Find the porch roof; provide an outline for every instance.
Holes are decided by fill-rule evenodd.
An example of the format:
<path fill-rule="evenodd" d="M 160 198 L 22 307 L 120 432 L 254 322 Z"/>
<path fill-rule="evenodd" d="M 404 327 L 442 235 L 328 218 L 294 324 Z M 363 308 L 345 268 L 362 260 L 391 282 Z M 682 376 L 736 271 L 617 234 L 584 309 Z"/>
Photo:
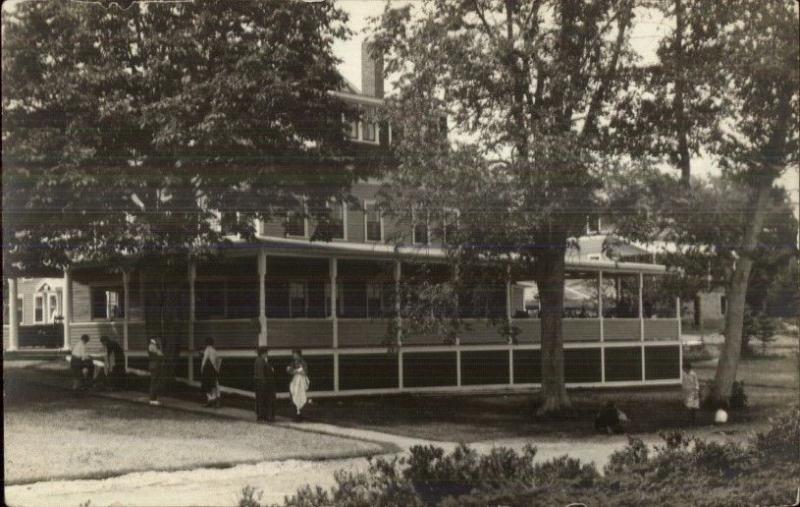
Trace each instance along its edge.
<path fill-rule="evenodd" d="M 233 241 L 232 250 L 238 251 L 240 255 L 247 255 L 253 250 L 264 248 L 269 254 L 296 256 L 335 256 L 340 258 L 396 260 L 406 258 L 424 260 L 446 259 L 446 249 L 435 246 L 401 244 L 397 245 L 374 243 L 358 243 L 329 241 L 310 241 L 306 239 L 297 239 L 266 236 L 260 236 L 255 242 Z M 566 255 L 565 264 L 568 271 L 580 271 L 620 273 L 664 274 L 666 269 L 665 265 L 612 261 L 579 259 Z"/>

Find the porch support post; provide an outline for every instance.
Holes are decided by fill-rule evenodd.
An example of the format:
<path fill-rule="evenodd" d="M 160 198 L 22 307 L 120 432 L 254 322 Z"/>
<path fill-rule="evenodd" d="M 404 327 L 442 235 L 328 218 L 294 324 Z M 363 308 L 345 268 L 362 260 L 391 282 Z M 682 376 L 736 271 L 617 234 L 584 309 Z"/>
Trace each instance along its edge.
<path fill-rule="evenodd" d="M 63 278 L 62 312 L 64 329 L 63 338 L 63 350 L 70 350 L 70 329 L 72 318 L 72 282 L 71 275 L 69 268 L 65 268 Z"/>
<path fill-rule="evenodd" d="M 195 339 L 196 301 L 196 262 L 190 259 L 188 266 L 189 296 L 188 335 L 188 346 L 189 352 L 187 377 L 190 383 L 194 381 Z"/>
<path fill-rule="evenodd" d="M 677 322 L 678 340 L 681 341 L 682 331 L 682 325 L 681 306 L 681 302 L 680 297 L 676 297 L 676 318 Z"/>
<path fill-rule="evenodd" d="M 641 271 L 639 274 L 639 319 L 640 327 L 641 353 L 641 369 L 642 383 L 645 383 L 646 379 L 645 366 L 645 347 L 644 342 L 645 338 L 644 325 L 643 300 L 643 287 L 644 279 L 643 274 Z"/>
<path fill-rule="evenodd" d="M 265 278 L 267 271 L 267 261 L 266 252 L 263 248 L 258 251 L 258 266 L 259 288 L 259 335 L 258 342 L 259 346 L 267 346 L 267 328 L 266 305 L 266 291 Z"/>
<path fill-rule="evenodd" d="M 337 288 L 338 262 L 336 257 L 331 257 L 329 261 L 330 289 L 330 305 L 331 313 L 330 317 L 332 324 L 332 338 L 333 356 L 334 378 L 334 392 L 339 392 L 339 374 L 338 331 L 337 302 Z"/>
<path fill-rule="evenodd" d="M 605 348 L 603 344 L 604 342 L 604 329 L 603 306 L 603 271 L 598 271 L 598 313 L 601 348 L 601 383 L 605 383 Z"/>
<path fill-rule="evenodd" d="M 396 330 L 396 339 L 398 348 L 402 346 L 402 327 L 401 304 L 400 298 L 401 296 L 401 284 L 402 270 L 400 261 L 395 261 L 394 266 L 395 297 L 395 308 Z"/>
<path fill-rule="evenodd" d="M 394 303 L 395 313 L 396 341 L 398 360 L 398 387 L 401 391 L 404 387 L 404 376 L 403 372 L 404 368 L 403 362 L 402 339 L 402 325 L 400 293 L 401 289 L 401 282 L 402 270 L 400 260 L 394 261 L 394 268 L 393 272 L 395 285 L 395 299 Z"/>
<path fill-rule="evenodd" d="M 639 311 L 640 331 L 640 340 L 644 342 L 644 327 L 643 304 L 643 273 L 639 272 L 639 277 L 638 307 Z"/>
<path fill-rule="evenodd" d="M 129 349 L 129 322 L 130 306 L 129 289 L 130 273 L 126 269 L 122 274 L 123 290 L 123 350 L 127 352 Z"/>
<path fill-rule="evenodd" d="M 17 296 L 17 282 L 16 278 L 8 278 L 9 292 L 9 334 L 8 351 L 14 351 L 18 350 L 19 323 L 18 321 Z"/>

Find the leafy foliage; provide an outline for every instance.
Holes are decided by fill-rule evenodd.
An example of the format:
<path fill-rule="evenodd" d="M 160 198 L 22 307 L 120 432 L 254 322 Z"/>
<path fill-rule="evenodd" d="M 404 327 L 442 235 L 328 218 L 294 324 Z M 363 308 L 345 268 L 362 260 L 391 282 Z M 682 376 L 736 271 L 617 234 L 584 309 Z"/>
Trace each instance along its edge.
<path fill-rule="evenodd" d="M 365 473 L 336 473 L 336 484 L 330 492 L 306 487 L 284 503 L 294 507 L 348 506 L 436 506 L 440 507 L 502 505 L 528 506 L 541 505 L 565 505 L 575 501 L 589 505 L 616 505 L 633 506 L 645 504 L 722 506 L 729 505 L 786 505 L 793 501 L 800 483 L 800 410 L 795 407 L 775 421 L 765 433 L 758 434 L 745 445 L 707 441 L 677 431 L 661 434 L 663 444 L 649 447 L 637 439 L 630 439 L 627 446 L 613 454 L 602 476 L 590 465 L 565 456 L 535 463 L 536 449 L 529 446 L 520 454 L 510 449 L 496 448 L 483 456 L 463 445 L 448 454 L 441 448 L 427 446 L 410 448 L 408 458 L 375 459 Z"/>
<path fill-rule="evenodd" d="M 175 3 L 134 3 L 124 10 L 94 2 L 22 2 L 3 16 L 3 192 L 6 271 L 43 265 L 58 269 L 75 260 L 117 260 L 124 255 L 180 255 L 220 242 L 224 233 L 254 234 L 252 219 L 297 206 L 303 193 L 310 198 L 309 209 L 324 209 L 317 204 L 341 192 L 363 167 L 356 168 L 342 130 L 342 116 L 354 113 L 330 92 L 342 85 L 332 50 L 333 40 L 347 36 L 345 13 L 329 3 L 275 2 L 235 2 L 205 1 Z"/>

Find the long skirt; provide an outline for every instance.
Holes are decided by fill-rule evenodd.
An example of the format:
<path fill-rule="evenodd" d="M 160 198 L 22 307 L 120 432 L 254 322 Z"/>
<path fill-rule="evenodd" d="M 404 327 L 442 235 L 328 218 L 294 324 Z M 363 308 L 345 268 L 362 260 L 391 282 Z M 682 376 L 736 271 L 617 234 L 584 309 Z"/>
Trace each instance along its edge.
<path fill-rule="evenodd" d="M 203 391 L 209 395 L 215 393 L 218 386 L 218 372 L 208 360 L 203 366 L 201 372 L 201 387 Z"/>
<path fill-rule="evenodd" d="M 290 392 L 294 406 L 296 407 L 298 415 L 307 402 L 307 393 L 310 383 L 307 375 L 295 374 L 290 384 Z"/>

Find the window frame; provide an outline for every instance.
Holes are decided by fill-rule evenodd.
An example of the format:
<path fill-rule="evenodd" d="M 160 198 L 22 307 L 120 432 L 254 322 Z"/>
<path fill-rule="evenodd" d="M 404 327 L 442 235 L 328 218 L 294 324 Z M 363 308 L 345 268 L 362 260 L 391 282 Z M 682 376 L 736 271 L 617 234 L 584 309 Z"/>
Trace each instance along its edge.
<path fill-rule="evenodd" d="M 344 201 L 332 200 L 325 203 L 329 212 L 333 212 L 338 204 L 341 211 L 341 218 L 342 226 L 341 232 L 342 232 L 341 236 L 331 236 L 331 240 L 336 240 L 347 241 L 347 228 L 348 224 L 347 217 L 347 205 Z"/>
<path fill-rule="evenodd" d="M 366 242 L 383 243 L 385 238 L 384 221 L 383 212 L 378 208 L 376 200 L 364 200 L 364 237 Z M 379 232 L 380 238 L 376 240 L 369 238 L 369 206 L 374 206 L 375 211 L 378 215 Z"/>
<path fill-rule="evenodd" d="M 412 244 L 417 245 L 422 245 L 427 246 L 431 244 L 430 216 L 430 210 L 426 209 L 425 212 L 426 216 L 424 225 L 426 230 L 426 241 L 424 242 L 418 241 L 417 235 L 418 215 L 420 208 L 412 208 Z"/>
<path fill-rule="evenodd" d="M 307 205 L 304 198 L 300 213 L 302 213 L 303 223 L 303 234 L 299 235 L 291 234 L 284 228 L 284 233 L 285 237 L 290 238 L 309 238 L 309 225 Z M 294 209 L 286 210 L 285 218 L 287 226 L 289 222 L 289 213 L 298 213 L 298 210 Z"/>
<path fill-rule="evenodd" d="M 44 324 L 45 322 L 46 309 L 45 308 L 45 293 L 38 293 L 34 294 L 33 305 L 33 324 Z"/>
<path fill-rule="evenodd" d="M 123 307 L 125 306 L 123 288 L 122 284 L 106 283 L 91 284 L 89 288 L 90 292 L 90 321 L 105 321 L 109 322 L 114 321 L 117 319 L 124 319 L 127 309 Z M 109 316 L 108 295 L 104 294 L 106 300 L 105 307 L 106 308 L 105 317 L 94 316 L 94 291 L 103 289 L 104 293 L 111 292 L 117 292 L 117 307 L 122 309 L 122 313 L 118 316 L 114 315 Z"/>

